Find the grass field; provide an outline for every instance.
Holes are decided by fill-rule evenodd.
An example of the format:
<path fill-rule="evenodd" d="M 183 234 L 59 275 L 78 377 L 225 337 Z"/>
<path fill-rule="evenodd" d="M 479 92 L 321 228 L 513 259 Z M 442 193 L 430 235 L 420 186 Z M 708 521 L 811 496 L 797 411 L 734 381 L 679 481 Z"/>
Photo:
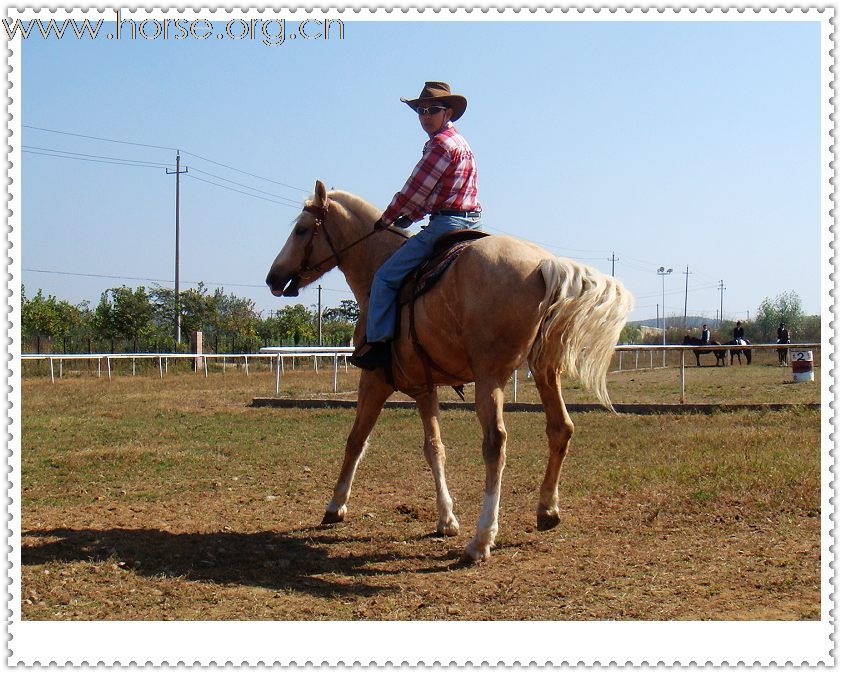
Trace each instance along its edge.
<path fill-rule="evenodd" d="M 34 620 L 89 619 L 543 619 L 819 619 L 820 610 L 820 413 L 808 410 L 640 416 L 593 413 L 573 415 L 577 430 L 561 481 L 562 521 L 558 529 L 536 532 L 533 511 L 547 456 L 542 414 L 507 414 L 509 441 L 497 548 L 488 564 L 463 568 L 457 562 L 479 515 L 483 478 L 479 428 L 473 414 L 453 411 L 442 414 L 448 478 L 463 532 L 452 540 L 431 537 L 436 521 L 433 482 L 421 451 L 422 429 L 413 411 L 388 409 L 382 416 L 357 476 L 347 522 L 334 529 L 316 529 L 333 486 L 353 412 L 346 410 L 279 410 L 250 408 L 250 398 L 273 393 L 274 376 L 253 370 L 250 377 L 229 370 L 225 376 L 118 377 L 111 381 L 70 374 L 54 385 L 42 377 L 23 380 L 22 441 L 23 617 Z M 786 370 L 763 364 L 750 367 L 688 369 L 689 401 L 818 402 L 819 383 L 792 385 Z M 614 402 L 675 402 L 678 372 L 669 369 L 612 374 L 609 386 Z M 331 390 L 331 375 L 297 371 L 284 377 L 284 393 L 316 396 Z M 519 399 L 529 400 L 535 390 L 521 378 Z M 590 402 L 592 398 L 572 387 L 568 400 Z M 351 372 L 340 380 L 341 390 L 353 390 Z"/>

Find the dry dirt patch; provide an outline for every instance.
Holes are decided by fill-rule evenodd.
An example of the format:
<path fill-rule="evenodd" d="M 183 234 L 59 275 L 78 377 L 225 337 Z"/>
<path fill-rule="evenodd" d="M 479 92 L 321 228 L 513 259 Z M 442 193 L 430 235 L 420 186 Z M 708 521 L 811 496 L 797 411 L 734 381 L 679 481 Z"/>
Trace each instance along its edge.
<path fill-rule="evenodd" d="M 479 514 L 483 475 L 477 423 L 471 413 L 447 412 L 441 420 L 448 454 L 448 475 L 463 533 L 452 539 L 435 538 L 434 486 L 420 449 L 422 430 L 413 412 L 385 412 L 358 474 L 347 523 L 333 529 L 316 529 L 336 476 L 352 412 L 339 410 L 251 410 L 247 385 L 188 392 L 155 384 L 118 383 L 103 394 L 100 381 L 26 385 L 24 389 L 23 480 L 23 616 L 31 619 L 818 619 L 820 608 L 819 414 L 810 411 L 640 417 L 596 413 L 576 415 L 577 433 L 562 475 L 562 522 L 555 531 L 537 533 L 533 513 L 537 488 L 546 460 L 543 416 L 528 413 L 508 414 L 509 452 L 502 499 L 499 544 L 489 564 L 461 567 L 458 560 Z"/>

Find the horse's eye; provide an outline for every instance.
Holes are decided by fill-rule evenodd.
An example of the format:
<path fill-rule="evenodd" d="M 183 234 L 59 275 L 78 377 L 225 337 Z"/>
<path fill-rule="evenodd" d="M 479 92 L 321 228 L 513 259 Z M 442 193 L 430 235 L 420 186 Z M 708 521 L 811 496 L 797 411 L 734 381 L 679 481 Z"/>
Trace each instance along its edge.
<path fill-rule="evenodd" d="M 305 227 L 297 227 L 295 231 L 295 235 L 298 236 L 302 236 L 307 233 L 307 228 Z"/>

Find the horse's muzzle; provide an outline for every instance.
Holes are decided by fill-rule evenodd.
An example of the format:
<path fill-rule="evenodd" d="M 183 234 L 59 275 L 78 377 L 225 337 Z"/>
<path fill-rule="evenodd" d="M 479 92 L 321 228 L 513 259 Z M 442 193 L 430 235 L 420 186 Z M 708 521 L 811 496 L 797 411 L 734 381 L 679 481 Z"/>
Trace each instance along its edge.
<path fill-rule="evenodd" d="M 266 282 L 274 296 L 279 297 L 283 296 L 288 297 L 294 297 L 298 296 L 301 279 L 297 274 L 290 275 L 285 277 L 277 277 L 271 271 L 267 277 Z"/>

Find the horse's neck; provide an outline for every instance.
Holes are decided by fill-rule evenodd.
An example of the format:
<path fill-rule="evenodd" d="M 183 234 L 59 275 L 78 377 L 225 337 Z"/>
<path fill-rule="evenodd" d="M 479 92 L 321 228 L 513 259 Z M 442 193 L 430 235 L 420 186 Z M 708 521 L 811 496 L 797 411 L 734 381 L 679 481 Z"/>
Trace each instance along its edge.
<path fill-rule="evenodd" d="M 405 240 L 389 232 L 379 232 L 354 245 L 340 255 L 339 268 L 345 277 L 361 309 L 367 305 L 373 279 L 376 272 Z M 377 209 L 363 200 L 346 193 L 334 193 L 331 197 L 341 206 L 336 214 L 342 239 L 339 247 L 349 246 L 371 232 L 374 223 L 381 214 Z"/>

